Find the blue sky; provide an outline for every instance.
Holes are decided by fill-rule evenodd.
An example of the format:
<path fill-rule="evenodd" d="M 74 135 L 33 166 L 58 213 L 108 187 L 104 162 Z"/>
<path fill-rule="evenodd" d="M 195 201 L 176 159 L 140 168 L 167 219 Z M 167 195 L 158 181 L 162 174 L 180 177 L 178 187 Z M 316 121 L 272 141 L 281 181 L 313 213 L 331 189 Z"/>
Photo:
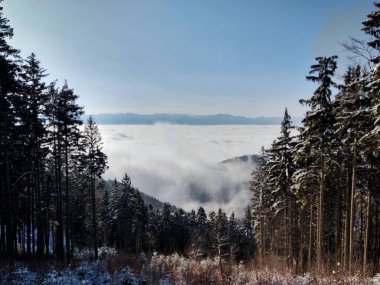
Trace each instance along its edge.
<path fill-rule="evenodd" d="M 335 54 L 341 56 L 338 63 L 342 68 L 348 64 L 343 48 L 339 44 L 350 36 L 365 39 L 364 34 L 360 32 L 361 23 L 372 8 L 372 1 L 362 0 L 275 0 L 225 1 L 207 0 L 163 0 L 159 1 L 127 0 L 67 0 L 63 1 L 41 0 L 5 0 L 4 13 L 16 33 L 12 41 L 13 47 L 20 48 L 24 57 L 34 51 L 50 75 L 49 80 L 59 79 L 61 83 L 65 78 L 80 97 L 79 103 L 85 106 L 86 113 L 91 114 L 111 112 L 208 114 L 225 113 L 248 116 L 281 116 L 286 105 L 293 116 L 301 116 L 305 111 L 298 103 L 298 99 L 310 97 L 316 86 L 304 80 L 316 56 L 329 56 Z"/>

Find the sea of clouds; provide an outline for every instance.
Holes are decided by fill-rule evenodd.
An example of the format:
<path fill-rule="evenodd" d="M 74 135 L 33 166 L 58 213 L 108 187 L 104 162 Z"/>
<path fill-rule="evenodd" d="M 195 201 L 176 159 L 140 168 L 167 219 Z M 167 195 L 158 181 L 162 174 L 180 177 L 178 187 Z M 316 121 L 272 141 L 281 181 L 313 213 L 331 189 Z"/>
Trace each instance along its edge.
<path fill-rule="evenodd" d="M 108 155 L 109 167 L 103 178 L 107 179 L 116 179 L 121 180 L 125 172 L 131 177 L 133 184 L 143 192 L 187 210 L 196 209 L 202 205 L 207 211 L 216 210 L 220 207 L 229 213 L 233 211 L 240 216 L 243 209 L 248 205 L 251 194 L 248 189 L 252 171 L 254 167 L 251 161 L 220 164 L 223 160 L 248 154 L 259 154 L 262 146 L 268 147 L 279 134 L 281 126 L 261 126 L 257 125 L 239 126 L 195 126 L 160 124 L 153 125 L 99 125 L 103 140 L 104 152 Z"/>

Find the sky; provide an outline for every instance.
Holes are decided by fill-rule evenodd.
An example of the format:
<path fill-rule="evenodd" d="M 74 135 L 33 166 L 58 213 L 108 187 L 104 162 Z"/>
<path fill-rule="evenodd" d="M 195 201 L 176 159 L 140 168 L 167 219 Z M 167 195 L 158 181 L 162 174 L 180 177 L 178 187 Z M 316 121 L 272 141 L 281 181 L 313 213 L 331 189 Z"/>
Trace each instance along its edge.
<path fill-rule="evenodd" d="M 4 14 L 14 29 L 15 35 L 11 42 L 13 46 L 20 49 L 24 58 L 34 51 L 49 74 L 48 80 L 58 79 L 61 84 L 65 78 L 80 97 L 79 103 L 84 106 L 87 114 L 129 112 L 144 114 L 159 113 L 215 114 L 224 113 L 253 117 L 262 116 L 281 116 L 286 106 L 292 116 L 302 116 L 305 111 L 298 103 L 299 98 L 309 98 L 316 86 L 304 80 L 316 56 L 330 56 L 336 54 L 340 55 L 338 79 L 348 62 L 339 42 L 347 41 L 350 35 L 365 40 L 365 35 L 360 31 L 361 23 L 372 9 L 372 0 L 320 0 L 316 1 L 296 0 L 238 0 L 234 1 L 198 0 L 185 1 L 173 0 L 111 0 L 107 1 L 93 0 L 4 0 Z"/>

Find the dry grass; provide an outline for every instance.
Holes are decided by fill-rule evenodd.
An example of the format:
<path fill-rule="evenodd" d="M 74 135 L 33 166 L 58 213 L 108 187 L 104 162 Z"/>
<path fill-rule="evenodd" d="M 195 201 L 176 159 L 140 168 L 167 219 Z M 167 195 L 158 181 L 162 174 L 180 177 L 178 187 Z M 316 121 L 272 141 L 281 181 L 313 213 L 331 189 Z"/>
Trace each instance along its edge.
<path fill-rule="evenodd" d="M 164 284 L 172 285 L 177 284 L 182 284 L 201 285 L 205 284 L 224 285 L 246 285 L 250 284 L 273 285 L 308 285 L 338 284 L 343 285 L 380 285 L 380 274 L 372 278 L 366 278 L 361 275 L 348 276 L 342 272 L 340 265 L 336 264 L 332 267 L 325 266 L 323 274 L 318 274 L 314 271 L 298 275 L 294 268 L 289 268 L 283 259 L 273 256 L 269 257 L 260 267 L 255 261 L 237 264 L 231 260 L 223 260 L 207 258 L 203 259 L 187 258 L 175 254 L 168 256 L 159 255 L 147 256 L 143 255 L 137 256 L 123 252 L 115 253 L 106 253 L 104 256 L 100 255 L 100 259 L 97 266 L 103 268 L 102 272 L 108 272 L 114 277 L 118 276 L 125 268 L 131 268 L 137 279 L 141 280 L 141 284 L 157 285 Z M 24 261 L 23 265 L 28 267 L 30 271 L 37 273 L 39 279 L 46 275 L 48 271 L 48 263 L 44 267 L 42 263 L 34 264 L 28 264 Z M 0 276 L 12 270 L 4 268 L 0 268 Z M 74 263 L 69 267 L 76 269 Z M 89 260 L 86 255 L 83 260 Z"/>
<path fill-rule="evenodd" d="M 341 272 L 326 269 L 324 275 L 318 275 L 314 273 L 307 273 L 298 275 L 292 270 L 285 266 L 282 260 L 274 257 L 272 258 L 272 262 L 267 262 L 265 266 L 258 267 L 254 262 L 244 264 L 242 263 L 238 264 L 224 260 L 212 259 L 205 259 L 199 260 L 186 258 L 175 254 L 170 256 L 154 255 L 149 259 L 139 263 L 136 267 L 136 260 L 125 258 L 118 258 L 118 260 L 126 260 L 129 266 L 134 268 L 136 275 L 140 275 L 141 279 L 147 284 L 158 285 L 163 279 L 167 280 L 168 284 L 186 284 L 199 285 L 204 284 L 227 285 L 246 285 L 251 284 L 274 285 L 304 285 L 308 284 L 315 285 L 331 284 L 352 285 L 377 285 L 373 279 L 365 278 L 359 275 L 347 276 Z"/>
<path fill-rule="evenodd" d="M 108 267 L 109 272 L 113 274 L 114 273 L 119 271 L 127 265 L 135 272 L 140 272 L 143 264 L 142 263 L 141 259 L 133 255 L 128 254 L 124 252 L 121 252 L 109 258 Z"/>

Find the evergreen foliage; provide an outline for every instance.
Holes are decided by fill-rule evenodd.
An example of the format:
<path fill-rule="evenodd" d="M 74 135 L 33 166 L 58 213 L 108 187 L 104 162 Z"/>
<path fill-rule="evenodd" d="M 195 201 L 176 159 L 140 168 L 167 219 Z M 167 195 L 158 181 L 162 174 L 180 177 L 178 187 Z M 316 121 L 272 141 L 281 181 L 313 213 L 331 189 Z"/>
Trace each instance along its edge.
<path fill-rule="evenodd" d="M 274 255 L 280 257 L 288 267 L 300 272 L 315 269 L 320 272 L 339 264 L 344 271 L 351 273 L 359 269 L 365 274 L 377 272 L 380 258 L 379 235 L 380 218 L 378 210 L 380 204 L 379 179 L 379 87 L 379 56 L 375 55 L 362 66 L 355 65 L 349 66 L 343 78 L 344 82 L 339 86 L 333 81 L 337 67 L 337 56 L 315 58 L 317 63 L 312 65 L 307 80 L 319 84 L 310 99 L 303 99 L 299 102 L 308 107 L 302 126 L 298 127 L 294 137 L 291 136 L 289 118 L 286 110 L 280 136 L 264 153 L 261 165 L 253 172 L 251 184 L 252 196 L 252 209 L 260 263 L 265 264 Z M 371 37 L 367 50 L 380 51 L 380 33 L 379 27 L 380 3 L 374 3 L 375 9 L 363 23 L 363 31 Z M 360 55 L 353 45 L 353 52 Z"/>

